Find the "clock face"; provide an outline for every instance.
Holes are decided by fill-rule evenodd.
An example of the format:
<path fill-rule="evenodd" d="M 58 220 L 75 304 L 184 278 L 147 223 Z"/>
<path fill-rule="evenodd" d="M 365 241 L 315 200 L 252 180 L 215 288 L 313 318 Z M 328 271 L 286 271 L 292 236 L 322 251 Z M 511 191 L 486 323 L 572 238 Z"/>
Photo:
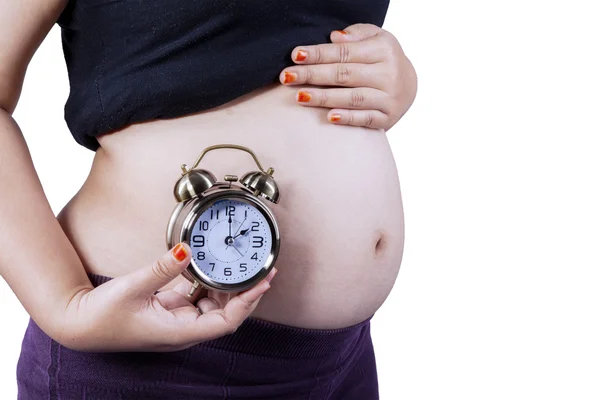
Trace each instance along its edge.
<path fill-rule="evenodd" d="M 193 251 L 193 261 L 206 276 L 219 283 L 232 284 L 243 282 L 251 278 L 263 268 L 272 250 L 273 240 L 270 226 L 266 218 L 260 210 L 250 203 L 234 199 L 223 199 L 216 201 L 203 212 L 194 224 L 192 229 L 189 243 Z"/>

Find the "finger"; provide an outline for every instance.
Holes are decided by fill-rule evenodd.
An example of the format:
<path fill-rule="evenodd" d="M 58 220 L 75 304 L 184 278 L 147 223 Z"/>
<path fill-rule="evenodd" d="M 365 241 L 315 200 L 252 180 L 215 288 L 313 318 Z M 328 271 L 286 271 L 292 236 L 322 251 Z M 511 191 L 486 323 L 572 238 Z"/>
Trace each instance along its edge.
<path fill-rule="evenodd" d="M 176 278 L 160 289 L 158 290 L 161 291 L 166 291 L 171 290 L 182 282 L 189 282 L 184 276 L 180 274 Z"/>
<path fill-rule="evenodd" d="M 200 299 L 198 303 L 198 307 L 202 313 L 206 313 L 222 308 L 224 308 L 235 294 L 233 293 L 221 293 L 214 291 L 209 291 L 209 295 L 207 297 Z M 278 270 L 274 267 L 270 272 L 264 279 L 265 280 L 270 283 L 273 278 Z"/>
<path fill-rule="evenodd" d="M 132 294 L 143 297 L 146 297 L 151 295 L 181 274 L 189 264 L 191 257 L 191 248 L 185 243 L 179 243 L 154 262 L 149 266 L 138 270 L 126 275 L 128 286 Z"/>
<path fill-rule="evenodd" d="M 193 305 L 185 296 L 178 293 L 173 290 L 169 290 L 167 291 L 162 291 L 156 294 L 156 296 L 164 308 L 168 310 L 172 310 L 181 307 Z"/>
<path fill-rule="evenodd" d="M 388 129 L 389 123 L 389 117 L 385 114 L 378 110 L 352 110 L 334 109 L 329 112 L 327 117 L 329 121 L 337 125 L 342 125 L 361 126 L 376 129 Z"/>
<path fill-rule="evenodd" d="M 204 314 L 222 308 L 218 302 L 217 300 L 216 300 L 212 297 L 205 297 L 201 299 L 200 299 L 198 303 L 198 307 L 201 311 Z"/>
<path fill-rule="evenodd" d="M 259 284 L 250 289 L 233 296 L 226 305 L 223 310 L 224 320 L 239 321 L 240 324 L 253 311 L 262 295 L 271 287 L 270 283 L 264 278 Z"/>
<path fill-rule="evenodd" d="M 196 288 L 192 297 L 191 298 L 187 296 L 192 288 L 192 284 L 189 280 L 184 278 L 184 280 L 176 285 L 172 290 L 176 292 L 182 296 L 187 298 L 190 303 L 194 304 L 201 298 L 207 296 L 207 289 L 202 285 Z"/>
<path fill-rule="evenodd" d="M 270 287 L 270 283 L 278 271 L 275 266 L 264 279 L 255 286 L 232 297 L 223 309 L 215 309 L 207 303 L 208 300 L 201 299 L 203 310 L 203 314 L 198 317 L 196 321 L 188 326 L 184 330 L 178 328 L 178 332 L 176 334 L 178 342 L 183 344 L 196 343 L 216 338 L 235 331 L 241 324 L 253 311 L 264 294 Z M 204 311 L 204 307 L 210 308 L 210 311 Z"/>
<path fill-rule="evenodd" d="M 174 291 L 184 297 L 188 294 L 192 286 L 192 283 L 188 280 L 184 278 L 184 280 L 180 282 L 170 290 Z M 204 286 L 199 286 L 196 290 L 198 291 L 202 289 L 203 287 Z"/>
<path fill-rule="evenodd" d="M 383 90 L 389 85 L 389 80 L 386 78 L 389 71 L 385 68 L 385 64 L 364 64 L 343 63 L 339 64 L 329 64 L 299 65 L 284 69 L 279 76 L 279 80 L 285 85 L 297 85 L 302 84 L 322 86 L 336 86 L 357 87 L 364 86 L 373 88 Z"/>
<path fill-rule="evenodd" d="M 341 30 L 335 30 L 331 32 L 330 37 L 332 42 L 343 40 L 344 41 L 357 41 L 364 40 L 371 37 L 387 32 L 379 26 L 373 24 L 365 23 L 357 23 L 349 26 Z"/>
<path fill-rule="evenodd" d="M 393 100 L 390 95 L 377 89 L 369 88 L 335 88 L 327 89 L 309 88 L 300 90 L 296 94 L 296 100 L 299 104 L 309 106 L 333 108 L 358 109 L 376 109 L 386 113 L 390 112 L 390 106 Z"/>
<path fill-rule="evenodd" d="M 178 323 L 174 325 L 176 330 L 183 325 L 195 322 L 201 315 L 196 307 L 190 306 L 188 303 L 188 306 L 180 307 L 169 311 L 177 318 Z M 172 340 L 172 334 L 168 334 L 169 342 L 173 341 Z M 191 343 L 185 343 L 189 345 Z"/>
<path fill-rule="evenodd" d="M 264 280 L 256 286 L 233 297 L 227 304 L 224 309 L 214 309 L 199 316 L 194 322 L 184 326 L 183 328 L 179 327 L 176 333 L 176 340 L 181 343 L 196 343 L 214 339 L 236 331 L 237 329 L 256 307 L 265 292 L 270 288 L 270 284 Z"/>
<path fill-rule="evenodd" d="M 387 46 L 382 40 L 370 39 L 364 41 L 352 43 L 340 42 L 342 43 L 329 43 L 314 45 L 295 47 L 291 54 L 293 61 L 299 64 L 316 64 L 339 63 L 362 63 L 366 64 L 384 61 L 384 56 L 388 50 Z"/>
<path fill-rule="evenodd" d="M 230 299 L 230 293 L 226 292 L 222 292 L 211 290 L 208 291 L 208 296 L 206 297 L 213 299 L 213 300 L 219 307 L 220 308 L 224 308 Z"/>

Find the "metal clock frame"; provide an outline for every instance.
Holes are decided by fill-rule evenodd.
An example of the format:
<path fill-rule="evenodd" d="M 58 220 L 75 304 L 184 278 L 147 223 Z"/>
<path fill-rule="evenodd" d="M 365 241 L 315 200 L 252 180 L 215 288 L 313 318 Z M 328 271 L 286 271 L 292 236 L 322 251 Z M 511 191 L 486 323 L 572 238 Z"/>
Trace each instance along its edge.
<path fill-rule="evenodd" d="M 179 242 L 184 241 L 189 244 L 191 243 L 191 235 L 193 227 L 203 212 L 220 199 L 235 199 L 254 206 L 263 214 L 270 228 L 272 239 L 271 249 L 264 265 L 259 272 L 249 279 L 242 282 L 229 284 L 217 282 L 203 273 L 193 257 L 183 274 L 189 280 L 194 284 L 193 291 L 199 284 L 211 290 L 226 292 L 238 292 L 248 289 L 267 276 L 278 256 L 280 245 L 280 238 L 279 229 L 273 212 L 247 189 L 237 186 L 226 185 L 225 187 L 212 188 L 213 192 L 193 199 L 181 205 L 181 209 L 187 206 L 191 207 L 177 232 L 170 231 L 169 247 L 174 246 L 173 238 L 177 237 Z M 176 214 L 169 225 L 174 229 L 180 213 Z"/>

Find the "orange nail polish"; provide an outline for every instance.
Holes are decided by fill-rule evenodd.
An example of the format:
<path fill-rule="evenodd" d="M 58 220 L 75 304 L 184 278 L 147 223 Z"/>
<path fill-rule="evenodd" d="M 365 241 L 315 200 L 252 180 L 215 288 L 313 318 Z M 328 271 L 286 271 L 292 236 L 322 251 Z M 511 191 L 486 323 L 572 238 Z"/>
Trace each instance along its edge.
<path fill-rule="evenodd" d="M 343 30 L 337 30 L 335 31 L 345 35 L 347 34 L 347 32 Z"/>
<path fill-rule="evenodd" d="M 172 253 L 175 259 L 180 262 L 184 260 L 186 258 L 187 254 L 187 253 L 182 243 L 179 243 L 173 248 Z"/>
<path fill-rule="evenodd" d="M 297 95 L 297 101 L 302 102 L 309 102 L 311 99 L 311 94 L 307 92 L 303 91 L 299 91 Z"/>
<path fill-rule="evenodd" d="M 298 61 L 302 61 L 306 60 L 308 54 L 307 53 L 305 50 L 299 50 L 296 55 L 295 60 Z"/>
<path fill-rule="evenodd" d="M 332 114 L 330 118 L 330 121 L 333 122 L 337 122 L 341 120 L 341 115 L 339 114 Z"/>
<path fill-rule="evenodd" d="M 284 74 L 284 83 L 290 83 L 296 81 L 297 75 L 296 73 L 285 71 Z"/>

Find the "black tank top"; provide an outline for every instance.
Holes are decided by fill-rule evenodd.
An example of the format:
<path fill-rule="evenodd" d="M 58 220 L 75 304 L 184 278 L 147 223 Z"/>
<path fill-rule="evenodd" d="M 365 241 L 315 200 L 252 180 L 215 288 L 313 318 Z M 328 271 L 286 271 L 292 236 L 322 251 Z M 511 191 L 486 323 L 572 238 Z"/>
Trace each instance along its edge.
<path fill-rule="evenodd" d="M 329 43 L 330 32 L 357 23 L 371 23 L 382 27 L 390 0 L 75 0 L 71 0 L 57 21 L 62 30 L 62 42 L 70 85 L 70 92 L 65 107 L 65 120 L 76 141 L 94 152 L 99 146 L 95 136 L 116 130 L 132 123 L 155 119 L 172 118 L 205 110 L 221 105 L 262 86 L 277 82 L 281 70 L 294 64 L 290 54 L 297 45 Z"/>

